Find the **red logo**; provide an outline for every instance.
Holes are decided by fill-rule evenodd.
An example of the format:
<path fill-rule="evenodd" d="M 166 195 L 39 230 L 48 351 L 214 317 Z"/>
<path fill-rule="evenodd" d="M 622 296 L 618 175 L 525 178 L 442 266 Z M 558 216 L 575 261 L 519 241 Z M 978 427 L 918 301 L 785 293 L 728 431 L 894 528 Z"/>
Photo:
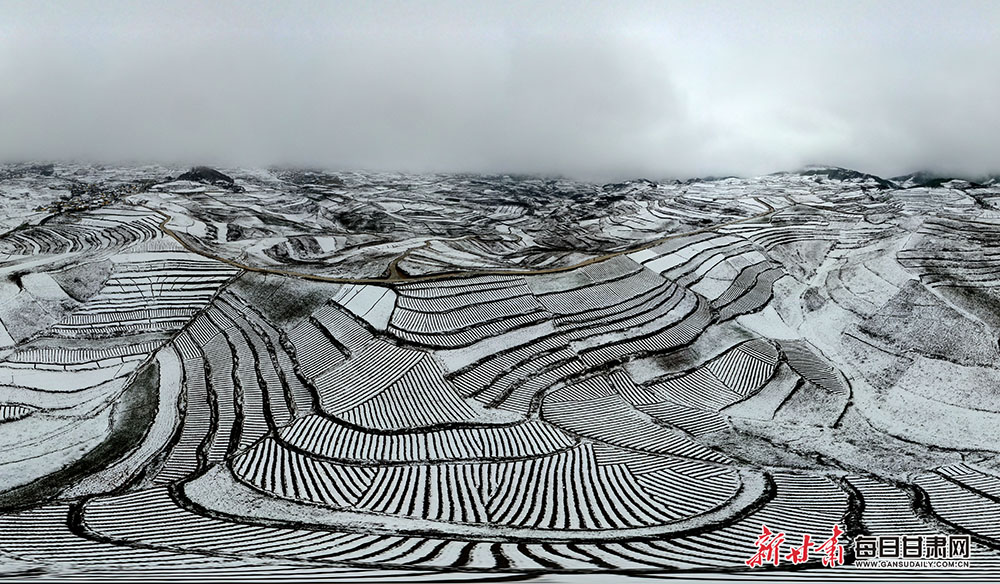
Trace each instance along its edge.
<path fill-rule="evenodd" d="M 844 565 L 844 548 L 839 539 L 845 532 L 835 523 L 832 528 L 832 535 L 821 543 L 814 543 L 813 535 L 807 534 L 803 535 L 801 545 L 790 548 L 790 552 L 782 556 L 781 547 L 785 540 L 785 532 L 775 533 L 764 524 L 760 533 L 755 542 L 758 551 L 744 562 L 750 567 L 757 567 L 767 563 L 778 566 L 782 558 L 789 560 L 793 564 L 800 564 L 808 561 L 812 551 L 822 555 L 822 565 L 829 567 Z"/>

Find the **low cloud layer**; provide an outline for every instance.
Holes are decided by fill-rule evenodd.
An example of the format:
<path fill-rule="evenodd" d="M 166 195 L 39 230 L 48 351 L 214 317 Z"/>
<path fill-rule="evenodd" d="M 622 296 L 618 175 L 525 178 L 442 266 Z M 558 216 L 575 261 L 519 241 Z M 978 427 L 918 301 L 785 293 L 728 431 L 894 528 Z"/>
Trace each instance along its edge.
<path fill-rule="evenodd" d="M 0 158 L 12 160 L 70 158 L 248 165 L 290 164 L 373 169 L 555 173 L 592 177 L 648 176 L 652 177 L 764 173 L 814 163 L 837 164 L 889 176 L 920 168 L 970 174 L 1000 171 L 1000 39 L 1000 2 L 836 2 L 824 7 L 812 3 L 708 2 L 603 3 L 469 2 L 91 2 L 41 3 L 0 1 Z"/>

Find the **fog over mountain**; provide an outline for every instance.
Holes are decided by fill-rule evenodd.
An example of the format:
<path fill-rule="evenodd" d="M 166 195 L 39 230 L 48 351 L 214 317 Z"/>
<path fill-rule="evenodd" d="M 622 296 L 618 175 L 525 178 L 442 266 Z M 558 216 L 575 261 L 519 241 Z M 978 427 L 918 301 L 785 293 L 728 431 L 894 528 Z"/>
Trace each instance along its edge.
<path fill-rule="evenodd" d="M 42 3 L 0 1 L 0 160 L 81 158 L 235 165 L 298 165 L 385 170 L 554 173 L 585 177 L 682 176 L 765 173 L 815 163 L 849 167 L 887 177 L 920 170 L 976 176 L 1000 170 L 1000 66 L 1000 37 L 994 28 L 1000 14 L 998 2 L 838 2 L 825 5 L 793 2 L 417 2 L 102 2 Z"/>

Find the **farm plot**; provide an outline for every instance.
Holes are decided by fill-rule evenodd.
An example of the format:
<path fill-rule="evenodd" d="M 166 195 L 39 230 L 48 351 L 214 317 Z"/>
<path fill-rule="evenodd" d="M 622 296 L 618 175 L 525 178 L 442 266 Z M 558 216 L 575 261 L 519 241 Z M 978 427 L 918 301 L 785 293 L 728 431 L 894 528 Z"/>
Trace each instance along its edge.
<path fill-rule="evenodd" d="M 236 460 L 233 473 L 249 484 L 280 497 L 352 511 L 435 521 L 476 524 L 491 527 L 549 530 L 623 529 L 658 525 L 702 513 L 726 503 L 739 484 L 736 474 L 632 454 L 615 448 L 584 443 L 546 455 L 508 460 L 397 465 L 376 468 L 341 463 L 310 457 L 268 441 Z M 692 478 L 696 474 L 706 487 L 702 497 L 692 499 L 670 488 Z"/>
<path fill-rule="evenodd" d="M 468 345 L 482 339 L 500 334 L 544 320 L 548 315 L 522 279 L 503 277 L 485 277 L 459 280 L 444 284 L 433 283 L 397 286 L 398 299 L 389 324 L 389 332 L 411 343 L 434 348 L 454 348 Z"/>
<path fill-rule="evenodd" d="M 113 209 L 108 208 L 91 211 L 79 217 L 62 217 L 43 225 L 31 226 L 6 234 L 0 241 L 0 253 L 15 256 L 34 256 L 44 254 L 64 254 L 84 251 L 95 252 L 106 249 L 121 249 L 133 244 L 154 239 L 161 236 L 158 226 L 159 218 L 156 214 L 141 210 Z"/>
<path fill-rule="evenodd" d="M 53 332 L 72 337 L 101 337 L 155 331 L 167 331 L 179 329 L 202 307 L 206 306 L 222 285 L 239 273 L 237 269 L 186 252 L 170 251 L 156 251 L 118 254 L 112 257 L 114 267 L 111 275 L 100 290 L 72 313 L 68 318 L 52 327 Z"/>
<path fill-rule="evenodd" d="M 979 576 L 998 569 L 1000 481 L 989 436 L 996 408 L 988 400 L 998 358 L 992 260 L 1000 232 L 984 208 L 995 198 L 987 187 L 913 188 L 839 168 L 753 178 L 585 185 L 564 179 L 242 170 L 226 185 L 166 181 L 101 209 L 40 217 L 0 237 L 0 558 L 50 573 L 152 575 L 169 578 L 230 577 L 458 581 L 584 572 L 616 578 L 842 575 L 813 557 L 794 574 L 746 570 L 764 525 L 796 545 L 804 534 L 826 538 L 837 525 L 848 561 L 858 534 L 968 535 Z"/>
<path fill-rule="evenodd" d="M 992 289 L 1000 285 L 1000 264 L 996 258 L 995 251 L 1000 244 L 1000 224 L 986 221 L 971 222 L 936 216 L 925 221 L 905 249 L 898 253 L 900 264 L 914 272 L 927 286 L 938 287 Z"/>
<path fill-rule="evenodd" d="M 289 357 L 280 346 L 276 347 L 262 320 L 236 296 L 226 293 L 173 341 L 183 360 L 186 414 L 177 439 L 165 457 L 165 461 L 154 479 L 154 483 L 175 482 L 246 449 L 291 422 L 294 412 L 311 412 L 311 397 L 295 374 Z"/>

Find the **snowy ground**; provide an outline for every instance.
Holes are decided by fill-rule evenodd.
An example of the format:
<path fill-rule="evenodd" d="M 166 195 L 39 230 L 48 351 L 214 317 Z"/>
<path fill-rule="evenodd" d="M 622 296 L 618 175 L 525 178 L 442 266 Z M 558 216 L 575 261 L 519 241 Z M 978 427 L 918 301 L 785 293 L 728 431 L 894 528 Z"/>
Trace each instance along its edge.
<path fill-rule="evenodd" d="M 1000 577 L 1000 413 L 998 331 L 1000 327 L 1000 187 L 963 181 L 899 184 L 845 170 L 821 168 L 743 179 L 588 184 L 565 179 L 224 169 L 234 182 L 175 180 L 183 169 L 23 165 L 0 170 L 4 217 L 0 245 L 0 575 L 140 574 L 439 581 L 520 577 L 569 582 L 608 578 L 856 578 L 854 537 L 919 534 L 970 537 L 972 568 L 958 575 Z M 786 534 L 788 544 L 841 527 L 848 566 L 828 569 L 816 549 L 805 570 L 747 570 L 762 524 Z M 893 572 L 900 580 L 929 575 L 916 568 Z"/>

